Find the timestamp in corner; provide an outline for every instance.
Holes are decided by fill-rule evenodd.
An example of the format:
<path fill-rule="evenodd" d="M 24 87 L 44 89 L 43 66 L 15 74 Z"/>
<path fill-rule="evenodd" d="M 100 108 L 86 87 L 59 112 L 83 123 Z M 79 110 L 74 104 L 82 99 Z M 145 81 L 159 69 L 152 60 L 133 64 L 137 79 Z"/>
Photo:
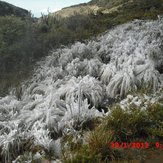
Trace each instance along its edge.
<path fill-rule="evenodd" d="M 148 149 L 150 144 L 148 143 L 150 142 L 110 142 L 109 145 L 111 148 L 120 149 L 118 148 L 130 149 L 128 148 L 139 149 Z M 155 148 L 158 149 L 163 149 L 163 144 L 159 143 L 160 142 L 155 142 Z"/>
<path fill-rule="evenodd" d="M 155 145 L 156 149 L 163 149 L 163 144 L 159 143 L 160 142 L 155 142 Z"/>
<path fill-rule="evenodd" d="M 128 142 L 130 143 L 124 142 L 113 142 L 109 143 L 111 148 L 116 148 L 116 149 L 120 148 L 129 149 L 127 148 L 141 149 L 145 149 L 149 148 L 149 143 L 147 142 Z"/>

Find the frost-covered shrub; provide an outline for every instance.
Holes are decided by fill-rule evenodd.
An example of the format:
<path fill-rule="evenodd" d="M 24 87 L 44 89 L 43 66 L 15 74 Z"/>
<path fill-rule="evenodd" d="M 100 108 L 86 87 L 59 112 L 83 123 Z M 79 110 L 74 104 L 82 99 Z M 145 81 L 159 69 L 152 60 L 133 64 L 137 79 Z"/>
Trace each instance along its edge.
<path fill-rule="evenodd" d="M 76 99 L 78 99 L 80 95 L 81 100 L 87 98 L 91 104 L 95 105 L 95 106 L 99 105 L 102 101 L 103 97 L 103 89 L 99 81 L 94 78 L 89 76 L 86 76 L 82 78 L 80 77 L 77 78 L 73 77 L 69 80 L 56 91 L 58 92 L 56 92 L 60 97 L 61 98 L 65 99 L 67 102 L 71 101 L 71 98 L 74 97 Z"/>
<path fill-rule="evenodd" d="M 98 77 L 100 73 L 100 69 L 102 65 L 102 63 L 96 58 L 97 59 L 93 59 L 89 60 L 85 59 L 82 61 L 79 60 L 79 58 L 74 59 L 71 63 L 70 63 L 67 65 L 66 69 L 69 74 L 69 75 L 78 77 L 79 76 L 84 76 L 89 75 L 94 77 Z"/>
<path fill-rule="evenodd" d="M 117 75 L 114 75 L 109 84 L 108 84 L 106 89 L 107 91 L 108 96 L 112 97 L 113 99 L 116 95 L 120 95 L 121 97 L 125 95 L 130 91 L 138 89 L 137 88 L 137 87 L 135 83 L 135 77 L 133 73 L 132 69 L 128 69 L 125 71 L 120 71 L 115 74 Z"/>
<path fill-rule="evenodd" d="M 59 64 L 64 68 L 67 64 L 73 60 L 73 58 L 72 54 L 70 50 L 69 50 L 66 52 L 62 53 L 59 59 Z"/>
<path fill-rule="evenodd" d="M 14 123 L 12 121 L 7 123 L 3 122 L 5 123 L 0 123 L 0 145 L 2 152 L 4 162 L 10 162 L 10 161 L 15 154 L 17 155 L 20 151 L 19 152 L 22 141 L 21 143 L 21 131 L 18 127 L 18 125 Z"/>
<path fill-rule="evenodd" d="M 60 128 L 63 128 L 63 132 L 66 133 L 70 131 L 71 132 L 75 130 L 77 130 L 81 128 L 83 124 L 84 123 L 89 121 L 96 117 L 101 117 L 104 115 L 101 113 L 93 107 L 90 109 L 89 110 L 89 105 L 87 99 L 83 100 L 85 101 L 78 99 L 77 101 L 73 96 L 70 103 L 66 105 L 67 107 L 65 114 L 59 123 Z"/>
<path fill-rule="evenodd" d="M 81 75 L 82 72 L 83 74 L 83 70 L 85 66 L 85 65 L 82 61 L 81 62 L 79 58 L 75 58 L 75 59 L 71 61 L 73 62 L 68 63 L 66 68 L 66 72 L 67 71 L 69 75 L 77 77 Z"/>
<path fill-rule="evenodd" d="M 91 76 L 95 77 L 99 77 L 100 73 L 101 66 L 103 65 L 100 61 L 99 59 L 95 58 L 96 59 L 86 60 L 82 61 L 85 62 L 85 66 L 83 71 L 86 72 L 86 76 L 88 74 Z"/>
<path fill-rule="evenodd" d="M 0 122 L 4 122 L 3 121 L 9 120 L 18 114 L 18 109 L 16 107 L 19 103 L 19 101 L 15 98 L 17 97 L 13 96 L 10 95 L 5 97 L 1 99 L 0 100 Z"/>
<path fill-rule="evenodd" d="M 90 45 L 87 46 L 87 45 L 83 43 L 78 42 L 76 43 L 75 44 L 71 46 L 71 51 L 73 54 L 73 58 L 80 58 L 80 60 L 82 60 L 86 58 L 87 59 L 91 59 L 92 58 L 94 54 L 92 52 L 92 47 L 88 46 Z"/>
<path fill-rule="evenodd" d="M 150 96 L 144 95 L 146 94 L 140 95 L 130 95 L 132 94 L 127 95 L 127 97 L 121 101 L 120 101 L 118 105 L 123 109 L 123 110 L 131 112 L 130 111 L 132 110 L 129 108 L 133 107 L 138 108 L 140 110 L 145 110 L 150 106 L 156 103 L 161 105 L 161 102 L 160 104 L 159 100 L 161 97 L 161 92 L 156 92 L 158 93 L 156 97 L 156 95 Z"/>
<path fill-rule="evenodd" d="M 159 78 L 160 76 L 159 72 L 155 69 L 154 69 L 153 65 L 148 64 L 146 65 L 140 65 L 135 68 L 134 73 L 136 77 L 138 87 L 140 87 L 140 88 L 145 86 L 147 88 L 152 88 L 154 91 L 158 89 L 160 82 Z"/>
<path fill-rule="evenodd" d="M 32 127 L 31 132 L 33 132 L 34 140 L 35 145 L 38 145 L 48 150 L 50 145 L 50 141 L 51 143 L 52 139 L 50 139 L 50 137 L 48 129 L 46 129 L 46 124 L 42 123 L 39 122 L 41 121 L 37 121 L 37 123 L 36 121 Z"/>
<path fill-rule="evenodd" d="M 116 71 L 116 66 L 113 64 L 106 64 L 108 65 L 103 65 L 101 72 L 101 80 L 105 85 L 106 83 L 106 85 L 110 83 L 110 81 L 114 75 L 115 75 L 117 70 Z"/>

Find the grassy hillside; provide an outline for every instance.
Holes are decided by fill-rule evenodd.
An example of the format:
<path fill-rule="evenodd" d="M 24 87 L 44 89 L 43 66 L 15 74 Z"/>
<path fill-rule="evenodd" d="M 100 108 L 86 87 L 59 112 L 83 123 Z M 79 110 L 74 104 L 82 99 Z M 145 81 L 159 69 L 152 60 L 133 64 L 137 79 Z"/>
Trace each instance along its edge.
<path fill-rule="evenodd" d="M 154 6 L 152 7 L 158 7 L 159 4 L 162 3 L 162 0 L 149 0 L 151 1 L 147 0 L 93 0 L 88 3 L 93 5 L 94 4 L 95 4 L 101 7 L 108 8 L 113 8 L 113 7 L 125 4 L 129 6 L 131 5 L 129 4 L 137 4 L 137 6 L 139 6 L 143 8 L 146 8 L 144 7 L 146 6 L 150 7 Z M 145 6 L 143 6 L 144 4 Z"/>

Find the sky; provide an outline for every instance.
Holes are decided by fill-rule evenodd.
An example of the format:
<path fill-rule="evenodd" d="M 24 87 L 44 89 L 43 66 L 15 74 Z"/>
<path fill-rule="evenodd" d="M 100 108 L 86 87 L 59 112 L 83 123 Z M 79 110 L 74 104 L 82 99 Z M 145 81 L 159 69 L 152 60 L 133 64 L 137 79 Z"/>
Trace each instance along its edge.
<path fill-rule="evenodd" d="M 32 12 L 32 15 L 33 13 L 35 17 L 40 17 L 41 15 L 41 13 L 47 14 L 47 11 L 54 12 L 61 9 L 62 8 L 77 4 L 88 2 L 91 0 L 1 0 L 9 3 L 10 3 L 14 5 L 28 10 Z"/>

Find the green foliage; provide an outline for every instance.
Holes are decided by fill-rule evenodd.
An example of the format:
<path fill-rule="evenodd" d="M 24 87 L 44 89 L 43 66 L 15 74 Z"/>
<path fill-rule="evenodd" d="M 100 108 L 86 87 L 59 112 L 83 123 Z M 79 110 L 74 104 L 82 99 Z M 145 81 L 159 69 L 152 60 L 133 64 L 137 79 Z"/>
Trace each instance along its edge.
<path fill-rule="evenodd" d="M 108 128 L 112 129 L 115 133 L 116 138 L 119 142 L 130 141 L 134 139 L 135 138 L 140 138 L 144 137 L 144 138 L 148 136 L 148 130 L 151 125 L 152 125 L 150 120 L 148 117 L 147 113 L 144 111 L 142 111 L 138 108 L 139 109 L 130 107 L 131 110 L 127 112 L 126 110 L 126 112 L 118 106 L 115 106 L 111 112 L 111 113 L 107 119 L 107 124 Z"/>
<path fill-rule="evenodd" d="M 120 142 L 128 141 L 132 141 L 134 139 L 139 138 L 143 138 L 145 139 L 150 137 L 151 136 L 158 137 L 162 137 L 163 135 L 163 119 L 161 118 L 163 115 L 163 106 L 159 104 L 155 104 L 151 105 L 151 103 L 146 110 L 139 110 L 141 109 L 131 105 L 128 111 L 124 111 L 120 106 L 116 106 L 112 108 L 111 113 L 108 117 L 106 121 L 106 125 L 107 127 L 115 132 L 116 139 Z"/>
<path fill-rule="evenodd" d="M 93 131 L 91 133 L 88 139 L 88 145 L 89 151 L 91 154 L 94 153 L 96 155 L 102 156 L 101 157 L 102 160 L 109 159 L 113 159 L 114 157 L 114 151 L 109 145 L 109 143 L 114 141 L 114 135 L 110 130 L 106 130 L 102 125 L 100 126 Z"/>
<path fill-rule="evenodd" d="M 12 44 L 16 41 L 17 41 L 23 37 L 25 30 L 25 25 L 24 21 L 23 21 L 19 18 L 14 17 L 10 16 L 8 17 L 1 17 L 0 22 L 1 26 L 0 31 L 1 36 L 0 34 L 2 40 L 1 44 L 5 44 L 3 45 L 8 45 L 8 46 Z M 1 46 L 2 49 L 2 45 Z"/>
<path fill-rule="evenodd" d="M 7 91 L 10 86 L 16 85 L 23 79 L 28 76 L 27 74 L 31 71 L 32 65 L 36 59 L 37 59 L 41 56 L 43 56 L 43 50 L 41 45 L 40 47 L 40 42 L 38 42 L 38 39 L 35 25 L 32 19 L 32 18 L 27 17 L 26 19 L 22 19 L 18 17 L 12 16 L 3 16 L 5 17 L 0 17 L 0 68 L 1 72 L 0 77 L 0 82 L 1 88 L 0 93 L 2 96 L 4 92 Z"/>
<path fill-rule="evenodd" d="M 158 104 L 154 104 L 154 105 L 149 107 L 148 110 L 148 115 L 150 119 L 153 123 L 152 126 L 149 131 L 151 135 L 153 135 L 159 138 L 163 138 L 163 118 L 162 120 L 163 114 L 163 106 Z"/>
<path fill-rule="evenodd" d="M 162 141 L 163 135 L 162 136 L 163 123 L 163 119 L 161 118 L 163 115 L 163 105 L 156 103 L 158 104 L 150 104 L 146 110 L 142 110 L 138 107 L 132 106 L 127 110 L 123 110 L 120 106 L 116 105 L 111 107 L 109 116 L 104 118 L 100 125 L 96 127 L 86 135 L 88 135 L 86 138 L 86 143 L 74 144 L 73 140 L 73 136 L 69 137 L 68 139 L 64 139 L 64 142 L 67 142 L 69 147 L 72 147 L 67 151 L 71 151 L 72 156 L 70 159 L 68 155 L 64 155 L 63 159 L 65 163 L 73 162 L 71 163 L 78 162 L 98 162 L 110 162 L 108 161 L 118 162 L 118 160 L 121 162 L 127 162 L 133 160 L 134 163 L 137 160 L 141 161 L 147 159 L 150 152 L 154 152 L 157 156 L 156 151 L 152 151 L 155 149 L 155 141 Z M 144 142 L 142 143 L 149 142 L 149 149 L 119 149 L 115 149 L 110 146 L 111 142 L 120 142 L 118 143 L 127 142 L 127 143 L 134 142 Z M 63 152 L 66 153 L 67 149 Z"/>
<path fill-rule="evenodd" d="M 106 130 L 100 124 L 100 126 L 96 128 L 91 132 L 90 133 L 88 139 L 86 139 L 87 144 L 84 145 L 80 143 L 78 145 L 73 142 L 73 136 L 70 137 L 66 140 L 63 141 L 68 142 L 68 147 L 70 147 L 69 151 L 70 150 L 73 157 L 69 158 L 69 155 L 66 154 L 66 150 L 63 155 L 63 159 L 65 163 L 79 163 L 96 162 L 94 163 L 104 162 L 111 159 L 112 160 L 116 154 L 116 153 L 118 154 L 116 150 L 114 150 L 109 146 L 109 142 L 113 141 L 114 140 L 112 131 Z"/>

